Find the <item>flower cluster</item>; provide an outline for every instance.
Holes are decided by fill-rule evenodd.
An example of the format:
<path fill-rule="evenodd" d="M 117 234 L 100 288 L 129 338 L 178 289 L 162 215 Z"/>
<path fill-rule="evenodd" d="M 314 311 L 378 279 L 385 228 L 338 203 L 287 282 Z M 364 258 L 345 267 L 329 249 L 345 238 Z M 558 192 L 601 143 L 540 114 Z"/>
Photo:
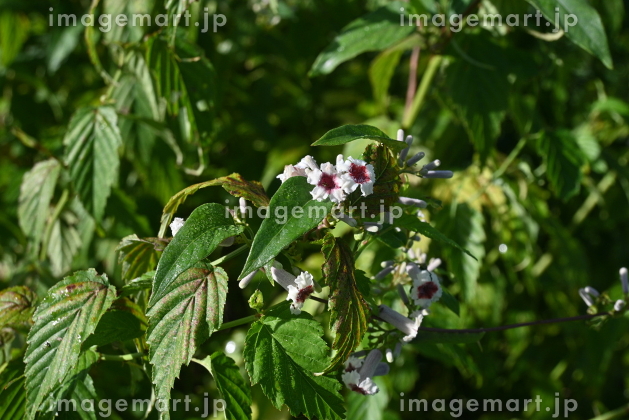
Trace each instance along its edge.
<path fill-rule="evenodd" d="M 373 395 L 380 391 L 377 385 L 373 382 L 372 377 L 386 375 L 389 371 L 389 366 L 385 363 L 381 362 L 382 358 L 382 351 L 375 349 L 370 351 L 364 359 L 358 357 L 367 352 L 358 352 L 351 356 L 345 363 L 345 368 L 342 376 L 342 380 L 349 389 L 363 395 Z"/>
<path fill-rule="evenodd" d="M 326 162 L 319 166 L 311 156 L 306 156 L 297 165 L 286 165 L 282 174 L 277 176 L 283 183 L 289 178 L 296 176 L 302 176 L 307 177 L 307 182 L 315 187 L 311 192 L 312 198 L 321 201 L 328 199 L 336 203 L 340 203 L 344 201 L 347 195 L 355 191 L 360 187 L 363 196 L 367 196 L 373 193 L 373 185 L 375 181 L 375 175 L 373 166 L 361 160 L 349 156 L 347 160 L 341 155 L 337 155 L 336 165 Z"/>
<path fill-rule="evenodd" d="M 622 267 L 619 271 L 624 299 L 619 299 L 614 302 L 613 308 L 614 312 L 620 312 L 624 311 L 626 304 L 626 299 L 629 298 L 629 273 L 626 267 Z M 585 286 L 587 287 L 579 289 L 579 294 L 585 303 L 589 308 L 593 307 L 598 303 L 604 304 L 607 302 L 607 298 L 603 298 L 599 292 L 594 288 L 590 286 Z"/>

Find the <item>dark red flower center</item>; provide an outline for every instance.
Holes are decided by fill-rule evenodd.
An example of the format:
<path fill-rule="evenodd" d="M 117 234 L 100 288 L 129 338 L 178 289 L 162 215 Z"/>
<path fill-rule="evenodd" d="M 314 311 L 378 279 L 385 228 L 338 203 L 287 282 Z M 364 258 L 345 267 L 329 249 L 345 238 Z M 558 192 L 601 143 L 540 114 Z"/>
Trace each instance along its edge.
<path fill-rule="evenodd" d="M 351 384 L 351 389 L 352 391 L 357 392 L 363 395 L 367 395 L 367 393 L 364 389 L 359 387 L 359 386 L 355 384 Z"/>
<path fill-rule="evenodd" d="M 424 283 L 417 288 L 418 298 L 421 299 L 431 299 L 434 295 L 439 289 L 437 285 L 433 282 L 432 281 Z"/>
<path fill-rule="evenodd" d="M 323 188 L 328 191 L 331 191 L 337 188 L 336 181 L 336 175 L 332 174 L 328 174 L 324 172 L 325 173 L 322 173 L 321 177 L 318 183 L 318 186 Z"/>
<path fill-rule="evenodd" d="M 299 290 L 296 299 L 297 302 L 304 302 L 313 292 L 314 291 L 313 286 L 308 286 L 304 288 Z"/>
<path fill-rule="evenodd" d="M 361 184 L 371 181 L 368 171 L 366 166 L 358 165 L 354 163 L 351 163 L 349 173 L 351 177 L 356 183 Z"/>

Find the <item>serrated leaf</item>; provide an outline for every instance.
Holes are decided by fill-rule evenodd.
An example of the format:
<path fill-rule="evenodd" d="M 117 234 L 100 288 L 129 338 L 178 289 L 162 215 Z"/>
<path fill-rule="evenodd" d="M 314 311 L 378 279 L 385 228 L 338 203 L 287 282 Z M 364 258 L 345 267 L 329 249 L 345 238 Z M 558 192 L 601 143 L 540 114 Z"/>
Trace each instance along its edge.
<path fill-rule="evenodd" d="M 262 185 L 256 181 L 246 181 L 240 174 L 234 173 L 233 174 L 223 177 L 190 186 L 179 192 L 172 197 L 164 208 L 162 216 L 159 237 L 164 237 L 168 226 L 171 222 L 179 206 L 186 200 L 188 196 L 194 194 L 200 189 L 212 186 L 221 186 L 230 194 L 236 197 L 242 197 L 250 201 L 257 207 L 265 207 L 269 205 L 269 199 L 266 194 Z"/>
<path fill-rule="evenodd" d="M 556 19 L 556 13 L 559 17 L 559 28 L 564 30 L 566 36 L 573 42 L 591 54 L 599 58 L 605 66 L 612 70 L 613 66 L 612 58 L 610 53 L 604 26 L 598 13 L 594 7 L 589 4 L 587 0 L 527 0 L 532 6 L 541 11 L 545 18 L 552 23 L 557 24 Z M 566 27 L 566 15 L 574 15 L 578 20 L 575 26 Z"/>
<path fill-rule="evenodd" d="M 26 406 L 26 396 L 24 370 L 24 363 L 20 360 L 15 360 L 10 362 L 7 366 L 0 374 L 0 419 L 22 419 L 24 415 Z"/>
<path fill-rule="evenodd" d="M 331 73 L 338 65 L 368 51 L 381 51 L 402 40 L 414 32 L 415 27 L 411 25 L 400 25 L 400 7 L 407 6 L 407 3 L 397 2 L 390 2 L 385 6 L 355 20 L 343 28 L 341 32 L 334 40 L 317 58 L 311 68 L 309 75 L 314 76 Z"/>
<path fill-rule="evenodd" d="M 465 253 L 475 260 L 477 259 L 471 252 L 464 248 L 458 243 L 443 233 L 438 230 L 427 222 L 423 222 L 413 215 L 404 214 L 395 220 L 395 226 L 411 230 L 425 236 L 449 245 Z"/>
<path fill-rule="evenodd" d="M 123 238 L 120 244 L 115 250 L 120 253 L 118 260 L 121 265 L 122 271 L 121 273 L 123 280 L 129 280 L 137 278 L 150 271 L 155 270 L 161 253 L 164 249 L 168 242 L 162 239 L 156 238 L 150 238 L 140 239 L 135 234 Z"/>
<path fill-rule="evenodd" d="M 581 167 L 586 163 L 586 159 L 584 155 L 572 133 L 566 130 L 559 130 L 554 132 L 546 132 L 540 137 L 536 143 L 537 151 L 544 160 L 546 167 L 547 176 L 554 192 L 561 200 L 566 200 L 578 193 L 582 177 Z"/>
<path fill-rule="evenodd" d="M 70 176 L 73 182 L 75 189 L 86 209 L 99 222 L 102 218 L 111 189 L 118 175 L 119 162 L 118 149 L 122 144 L 122 139 L 117 126 L 117 115 L 113 107 L 103 106 L 105 107 L 88 107 L 79 109 L 73 116 L 64 139 L 65 151 L 65 161 L 69 168 Z"/>
<path fill-rule="evenodd" d="M 99 354 L 92 350 L 87 349 L 80 354 L 77 364 L 66 376 L 64 380 L 48 397 L 40 407 L 41 412 L 36 419 L 41 420 L 72 420 L 76 419 L 87 420 L 97 420 L 96 411 L 85 410 L 81 403 L 87 400 L 92 400 L 95 408 L 98 402 L 98 398 L 91 378 L 88 373 L 92 365 L 99 360 Z"/>
<path fill-rule="evenodd" d="M 332 346 L 337 352 L 326 369 L 327 372 L 334 370 L 343 364 L 349 356 L 360 344 L 368 328 L 368 318 L 370 314 L 370 309 L 358 285 L 358 279 L 355 274 L 355 267 L 353 255 L 341 238 L 336 238 L 329 232 L 325 237 L 322 249 L 325 261 L 322 267 L 323 276 L 326 283 L 330 288 L 329 301 L 329 310 L 331 311 L 330 328 L 336 334 Z"/>
<path fill-rule="evenodd" d="M 244 351 L 245 366 L 253 385 L 260 384 L 264 393 L 279 410 L 285 403 L 294 417 L 302 413 L 309 418 L 317 418 L 321 420 L 339 420 L 344 418 L 345 411 L 342 398 L 338 391 L 340 384 L 335 379 L 324 376 L 314 376 L 312 372 L 322 372 L 328 364 L 328 347 L 321 337 L 323 333 L 322 326 L 303 311 L 298 317 L 290 314 L 289 306 L 286 302 L 277 306 L 261 319 L 252 325 L 247 335 Z"/>
<path fill-rule="evenodd" d="M 251 408 L 252 400 L 250 387 L 240 373 L 240 371 L 233 359 L 220 352 L 215 352 L 211 356 L 197 362 L 203 366 L 211 373 L 222 396 L 225 400 L 226 407 L 225 412 L 226 420 L 251 420 Z"/>
<path fill-rule="evenodd" d="M 450 205 L 435 216 L 435 223 L 443 233 L 444 237 L 450 238 L 453 243 L 460 244 L 457 248 L 447 247 L 442 247 L 442 257 L 446 262 L 447 268 L 454 276 L 454 280 L 458 282 L 462 289 L 464 298 L 468 301 L 473 301 L 476 291 L 476 287 L 485 253 L 484 243 L 486 239 L 484 227 L 484 219 L 482 213 L 464 203 L 460 203 L 455 207 Z M 459 250 L 469 249 L 468 255 L 473 255 L 478 258 L 468 258 Z"/>
<path fill-rule="evenodd" d="M 471 344 L 476 343 L 481 340 L 485 333 L 483 332 L 459 332 L 453 331 L 452 333 L 444 332 L 440 332 L 424 331 L 420 328 L 416 338 L 411 342 L 416 346 L 420 346 L 425 343 L 431 343 L 435 344 L 439 343 L 452 344 Z"/>
<path fill-rule="evenodd" d="M 18 215 L 20 227 L 29 239 L 33 241 L 36 251 L 41 240 L 49 213 L 51 201 L 60 171 L 61 167 L 58 161 L 54 159 L 50 159 L 36 164 L 31 170 L 24 175 L 20 189 L 20 193 L 18 209 Z"/>
<path fill-rule="evenodd" d="M 169 400 L 170 390 L 179 374 L 181 366 L 189 364 L 197 348 L 216 330 L 222 325 L 223 311 L 226 298 L 228 276 L 222 268 L 217 267 L 212 271 L 195 268 L 188 270 L 167 286 L 160 298 L 155 300 L 148 312 L 149 322 L 147 341 L 150 347 L 150 362 L 153 366 L 153 382 L 156 387 L 157 398 Z"/>
<path fill-rule="evenodd" d="M 37 299 L 36 294 L 29 288 L 25 286 L 17 286 L 6 289 L 0 291 L 0 330 L 5 327 L 20 327 L 30 325 L 31 317 L 34 310 L 34 305 Z"/>
<path fill-rule="evenodd" d="M 56 276 L 61 276 L 66 273 L 71 269 L 74 258 L 78 253 L 82 243 L 77 227 L 80 222 L 74 212 L 68 210 L 64 210 L 60 217 L 55 220 L 50 231 L 50 235 L 47 240 L 47 256 L 50 261 L 52 274 Z"/>
<path fill-rule="evenodd" d="M 407 146 L 405 142 L 390 138 L 378 128 L 368 125 L 346 125 L 330 130 L 319 139 L 312 144 L 312 146 L 336 146 L 345 144 L 357 140 L 372 140 L 377 141 L 385 145 L 394 151 L 399 152 Z"/>
<path fill-rule="evenodd" d="M 222 241 L 229 237 L 239 235 L 243 230 L 242 226 L 236 226 L 224 207 L 215 203 L 207 203 L 194 210 L 181 229 L 165 249 L 157 267 L 152 293 L 149 306 L 153 306 L 166 295 L 166 291 L 178 276 L 211 254 Z"/>
<path fill-rule="evenodd" d="M 294 241 L 315 227 L 325 218 L 332 208 L 333 203 L 329 200 L 320 202 L 313 199 L 310 193 L 313 187 L 307 183 L 306 178 L 297 176 L 287 179 L 280 187 L 271 200 L 268 209 L 268 216 L 263 221 L 254 239 L 244 267 L 239 277 L 241 279 L 250 273 L 266 264 Z"/>
<path fill-rule="evenodd" d="M 122 341 L 134 339 L 143 336 L 148 326 L 148 322 L 141 308 L 135 303 L 128 299 L 123 297 L 116 300 L 102 317 L 99 322 L 93 334 L 83 343 L 83 348 L 88 348 L 92 346 L 101 346 L 118 341 Z"/>
<path fill-rule="evenodd" d="M 26 363 L 27 419 L 33 419 L 36 411 L 49 392 L 53 390 L 77 364 L 83 341 L 93 332 L 102 316 L 115 299 L 115 288 L 110 285 L 105 275 L 98 275 L 94 269 L 77 272 L 50 288 L 46 296 L 36 310 L 33 318 L 34 324 L 29 333 L 27 341 L 28 345 L 24 359 Z"/>

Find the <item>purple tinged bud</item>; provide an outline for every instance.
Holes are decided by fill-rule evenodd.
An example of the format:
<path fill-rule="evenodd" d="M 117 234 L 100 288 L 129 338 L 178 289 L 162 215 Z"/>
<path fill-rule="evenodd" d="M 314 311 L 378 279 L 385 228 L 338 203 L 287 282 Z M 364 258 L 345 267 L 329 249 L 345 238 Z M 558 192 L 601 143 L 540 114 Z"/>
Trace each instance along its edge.
<path fill-rule="evenodd" d="M 416 154 L 407 161 L 407 166 L 409 166 L 409 167 L 414 165 L 426 156 L 424 152 L 419 152 Z"/>
<path fill-rule="evenodd" d="M 427 208 L 428 204 L 423 200 L 407 197 L 398 197 L 398 202 L 404 205 L 409 205 L 414 206 L 420 208 Z"/>
<path fill-rule="evenodd" d="M 439 161 L 438 159 L 431 162 L 430 162 L 423 166 L 420 172 L 426 172 L 438 168 L 441 164 L 440 159 Z"/>
<path fill-rule="evenodd" d="M 420 235 L 416 235 L 412 237 L 411 240 L 417 242 L 421 241 L 421 237 Z"/>
<path fill-rule="evenodd" d="M 392 266 L 385 268 L 376 274 L 374 277 L 375 280 L 381 280 L 391 273 L 392 271 L 393 273 L 394 267 Z"/>
<path fill-rule="evenodd" d="M 397 287 L 398 292 L 403 302 L 407 305 L 411 304 L 410 303 L 409 300 L 407 293 L 404 288 L 401 284 L 398 284 Z"/>
<path fill-rule="evenodd" d="M 390 260 L 386 260 L 388 261 L 384 261 L 380 264 L 382 268 L 391 267 L 394 263 L 394 261 Z"/>
<path fill-rule="evenodd" d="M 401 355 L 402 344 L 401 342 L 397 342 L 393 353 L 393 357 L 399 357 L 400 353 Z"/>
<path fill-rule="evenodd" d="M 398 164 L 401 168 L 403 166 L 406 159 L 407 155 L 409 151 L 409 147 L 408 146 L 405 148 L 401 150 L 403 151 L 400 151 L 398 159 Z"/>
<path fill-rule="evenodd" d="M 579 289 L 579 294 L 588 307 L 593 306 L 594 303 L 593 302 L 590 295 L 584 290 L 586 289 Z"/>
<path fill-rule="evenodd" d="M 381 351 L 377 349 L 374 349 L 369 352 L 362 365 L 358 372 L 362 381 L 367 378 L 373 377 L 378 365 L 381 361 L 383 356 Z"/>
<path fill-rule="evenodd" d="M 595 289 L 592 287 L 588 286 L 584 288 L 585 292 L 589 294 L 593 297 L 599 297 L 600 295 L 600 293 Z"/>
<path fill-rule="evenodd" d="M 622 287 L 623 292 L 625 295 L 629 294 L 629 276 L 627 268 L 623 267 L 619 271 Z"/>
<path fill-rule="evenodd" d="M 258 270 L 255 270 L 242 279 L 239 283 L 239 287 L 242 289 L 244 289 L 248 286 L 251 281 L 255 276 L 256 275 Z"/>
<path fill-rule="evenodd" d="M 408 135 L 405 140 L 405 141 L 409 147 L 412 145 L 413 141 L 413 137 L 412 135 Z"/>
<path fill-rule="evenodd" d="M 416 337 L 419 325 L 415 321 L 408 318 L 404 316 L 396 311 L 385 305 L 380 305 L 379 308 L 380 312 L 378 316 L 386 322 L 392 325 L 402 332 L 407 335 L 403 339 L 406 343 Z"/>
<path fill-rule="evenodd" d="M 423 177 L 427 179 L 448 179 L 453 177 L 453 173 L 452 171 L 444 170 L 441 170 L 437 171 L 429 171 L 423 174 Z"/>
<path fill-rule="evenodd" d="M 619 312 L 623 310 L 626 304 L 625 301 L 619 299 L 619 300 L 616 301 L 614 305 L 614 311 Z"/>

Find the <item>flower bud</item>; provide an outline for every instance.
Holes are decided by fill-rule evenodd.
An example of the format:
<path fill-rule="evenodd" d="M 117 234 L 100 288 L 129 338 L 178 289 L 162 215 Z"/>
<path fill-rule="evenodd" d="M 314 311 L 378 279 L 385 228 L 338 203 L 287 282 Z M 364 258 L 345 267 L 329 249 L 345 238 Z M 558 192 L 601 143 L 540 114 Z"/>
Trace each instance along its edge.
<path fill-rule="evenodd" d="M 579 294 L 588 307 L 593 306 L 594 303 L 590 295 L 582 288 L 583 289 L 579 289 Z"/>
<path fill-rule="evenodd" d="M 445 170 L 441 170 L 439 171 L 429 171 L 423 174 L 422 174 L 424 178 L 431 179 L 448 179 L 453 177 L 453 172 L 451 171 Z"/>
<path fill-rule="evenodd" d="M 376 274 L 374 277 L 375 280 L 381 280 L 394 271 L 394 267 L 392 266 L 385 268 Z"/>
<path fill-rule="evenodd" d="M 424 152 L 418 152 L 418 153 L 411 157 L 406 163 L 409 167 L 414 165 L 426 156 Z"/>
<path fill-rule="evenodd" d="M 398 202 L 404 205 L 409 205 L 414 206 L 420 208 L 427 208 L 428 204 L 424 200 L 407 197 L 398 197 Z"/>
<path fill-rule="evenodd" d="M 256 275 L 258 270 L 255 270 L 242 279 L 239 283 L 239 287 L 242 289 L 244 289 L 248 286 L 251 281 L 255 276 Z"/>
<path fill-rule="evenodd" d="M 619 312 L 623 310 L 625 306 L 625 301 L 619 299 L 619 300 L 616 301 L 614 305 L 614 311 Z"/>

